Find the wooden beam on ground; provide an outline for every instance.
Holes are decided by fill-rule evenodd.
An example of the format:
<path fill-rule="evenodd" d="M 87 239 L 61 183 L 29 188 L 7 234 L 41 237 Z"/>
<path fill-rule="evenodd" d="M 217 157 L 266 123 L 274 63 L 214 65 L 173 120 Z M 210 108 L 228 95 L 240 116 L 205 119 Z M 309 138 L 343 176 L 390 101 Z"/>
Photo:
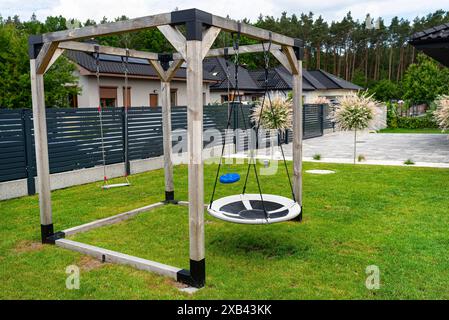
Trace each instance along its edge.
<path fill-rule="evenodd" d="M 138 214 L 150 211 L 156 208 L 160 207 L 164 205 L 164 203 L 161 202 L 153 204 L 140 208 L 139 208 L 109 217 L 91 222 L 78 226 L 67 229 L 62 231 L 66 236 L 70 236 L 79 233 L 88 231 L 97 228 L 108 225 L 114 224 L 131 218 Z"/>
<path fill-rule="evenodd" d="M 240 26 L 240 33 L 251 38 L 259 40 L 268 41 L 270 40 L 270 33 L 272 42 L 281 45 L 294 46 L 294 39 L 286 36 L 256 27 L 247 24 L 241 23 Z M 212 25 L 220 28 L 225 31 L 232 32 L 239 32 L 239 23 L 236 21 L 230 19 L 212 15 Z"/>
<path fill-rule="evenodd" d="M 202 58 L 204 59 L 208 53 L 210 48 L 211 47 L 218 36 L 221 30 L 222 29 L 212 26 L 211 26 L 203 32 L 203 38 L 202 43 L 203 47 L 202 54 Z"/>
<path fill-rule="evenodd" d="M 43 35 L 43 42 L 64 41 L 76 40 L 121 33 L 137 31 L 149 28 L 153 28 L 162 25 L 171 24 L 171 13 L 164 13 L 155 15 L 121 21 L 103 24 L 68 30 L 47 33 Z"/>
<path fill-rule="evenodd" d="M 36 60 L 32 59 L 30 62 L 30 70 L 33 116 L 36 160 L 38 188 L 39 196 L 40 220 L 42 232 L 43 242 L 45 242 L 47 237 L 52 235 L 53 231 L 52 211 L 51 200 L 50 175 L 48 149 L 47 128 L 44 91 L 44 83 L 43 74 L 38 74 L 37 71 Z"/>
<path fill-rule="evenodd" d="M 37 74 L 44 74 L 48 67 L 54 55 L 54 54 L 58 47 L 58 43 L 56 42 L 50 42 L 48 43 L 44 43 L 42 47 L 36 60 L 36 68 Z"/>
<path fill-rule="evenodd" d="M 114 263 L 131 266 L 137 269 L 156 273 L 177 280 L 178 273 L 182 269 L 149 260 L 106 249 L 70 240 L 66 239 L 59 239 L 54 242 L 58 246 L 70 250 L 89 255 L 101 261 L 109 263 Z"/>
<path fill-rule="evenodd" d="M 264 46 L 261 44 L 253 44 L 251 45 L 243 45 L 239 47 L 239 54 L 252 53 L 257 53 L 265 51 L 263 50 L 268 50 L 268 44 L 264 44 Z M 225 54 L 225 48 L 219 48 L 217 49 L 213 49 L 209 50 L 206 56 L 209 57 L 217 57 L 224 56 Z M 227 50 L 229 55 L 233 55 L 236 54 L 236 49 L 235 51 L 233 47 L 228 47 Z M 272 43 L 271 50 L 276 50 L 274 49 L 280 50 L 281 46 Z"/>
<path fill-rule="evenodd" d="M 165 36 L 165 37 L 175 49 L 178 53 L 180 53 L 183 59 L 186 60 L 186 39 L 182 33 L 176 28 L 172 26 L 168 25 L 158 26 L 159 31 Z"/>

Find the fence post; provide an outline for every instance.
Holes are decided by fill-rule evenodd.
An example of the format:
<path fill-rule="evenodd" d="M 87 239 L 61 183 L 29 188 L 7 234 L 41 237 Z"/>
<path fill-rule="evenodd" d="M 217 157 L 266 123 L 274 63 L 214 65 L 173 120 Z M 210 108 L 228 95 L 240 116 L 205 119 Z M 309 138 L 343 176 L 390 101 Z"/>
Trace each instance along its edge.
<path fill-rule="evenodd" d="M 324 106 L 322 103 L 320 106 L 320 121 L 321 131 L 321 135 L 324 135 Z"/>
<path fill-rule="evenodd" d="M 130 175 L 130 168 L 129 153 L 128 142 L 129 144 L 128 133 L 128 111 L 127 113 L 124 106 L 121 112 L 122 126 L 123 151 L 125 167 L 125 171 L 126 175 Z"/>
<path fill-rule="evenodd" d="M 32 149 L 33 147 L 32 142 L 31 119 L 31 111 L 26 109 L 22 109 L 21 115 L 24 138 L 25 160 L 25 167 L 27 178 L 27 189 L 28 195 L 33 195 L 36 193 L 35 182 L 35 176 L 33 168 L 33 154 Z"/>

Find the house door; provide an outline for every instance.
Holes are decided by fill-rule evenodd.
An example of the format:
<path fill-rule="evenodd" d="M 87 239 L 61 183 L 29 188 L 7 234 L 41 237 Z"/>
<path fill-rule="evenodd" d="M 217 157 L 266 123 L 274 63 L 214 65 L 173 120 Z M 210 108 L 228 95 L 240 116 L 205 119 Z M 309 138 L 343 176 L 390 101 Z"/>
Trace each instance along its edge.
<path fill-rule="evenodd" d="M 157 107 L 158 105 L 158 94 L 150 94 L 150 107 Z"/>

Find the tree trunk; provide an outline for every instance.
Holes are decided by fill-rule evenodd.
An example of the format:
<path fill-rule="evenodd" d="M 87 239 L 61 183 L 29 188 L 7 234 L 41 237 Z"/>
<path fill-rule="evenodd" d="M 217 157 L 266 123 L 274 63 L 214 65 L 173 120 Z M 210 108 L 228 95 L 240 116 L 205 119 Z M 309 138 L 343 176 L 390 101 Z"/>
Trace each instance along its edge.
<path fill-rule="evenodd" d="M 391 45 L 390 49 L 389 60 L 389 65 L 388 78 L 391 82 L 392 72 L 392 68 L 393 52 L 393 46 Z"/>
<path fill-rule="evenodd" d="M 317 52 L 316 53 L 316 69 L 321 69 L 321 46 L 319 42 L 316 47 Z"/>

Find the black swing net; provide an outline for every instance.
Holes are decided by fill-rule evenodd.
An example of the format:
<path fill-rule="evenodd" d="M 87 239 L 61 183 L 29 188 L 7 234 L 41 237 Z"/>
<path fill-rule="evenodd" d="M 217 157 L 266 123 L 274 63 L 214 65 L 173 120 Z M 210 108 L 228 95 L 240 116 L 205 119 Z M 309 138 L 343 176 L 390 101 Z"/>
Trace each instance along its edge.
<path fill-rule="evenodd" d="M 215 200 L 215 195 L 219 180 L 226 146 L 226 139 L 223 139 L 220 157 L 217 170 L 212 194 L 208 210 L 209 214 L 219 219 L 230 222 L 245 224 L 268 224 L 292 220 L 301 214 L 301 207 L 296 201 L 285 155 L 280 137 L 281 131 L 282 130 L 278 129 L 278 140 L 287 177 L 292 196 L 291 199 L 282 196 L 270 194 L 263 194 L 261 183 L 257 169 L 257 163 L 255 156 L 254 144 L 250 143 L 250 147 L 246 172 L 242 193 L 237 195 L 233 195 Z M 240 65 L 239 49 L 240 39 L 240 31 L 236 35 L 232 33 L 233 47 L 235 53 L 234 60 L 235 67 L 234 78 L 235 84 L 233 90 L 231 105 L 228 112 L 226 131 L 227 133 L 231 125 L 231 120 L 234 112 L 238 112 L 237 107 L 241 112 L 245 131 L 248 129 L 246 123 L 241 100 L 238 77 Z M 275 118 L 275 112 L 272 105 L 272 101 L 269 90 L 269 72 L 271 41 L 271 36 L 267 49 L 262 42 L 264 61 L 264 71 L 265 75 L 264 82 L 264 92 L 261 104 L 261 109 L 257 120 L 251 129 L 254 130 L 256 149 L 259 144 L 259 140 L 262 116 L 265 104 L 269 105 L 271 115 Z M 253 172 L 259 193 L 247 193 L 247 185 L 252 171 Z M 228 58 L 226 50 L 224 58 Z M 227 73 L 228 83 L 229 85 L 229 73 Z"/>

